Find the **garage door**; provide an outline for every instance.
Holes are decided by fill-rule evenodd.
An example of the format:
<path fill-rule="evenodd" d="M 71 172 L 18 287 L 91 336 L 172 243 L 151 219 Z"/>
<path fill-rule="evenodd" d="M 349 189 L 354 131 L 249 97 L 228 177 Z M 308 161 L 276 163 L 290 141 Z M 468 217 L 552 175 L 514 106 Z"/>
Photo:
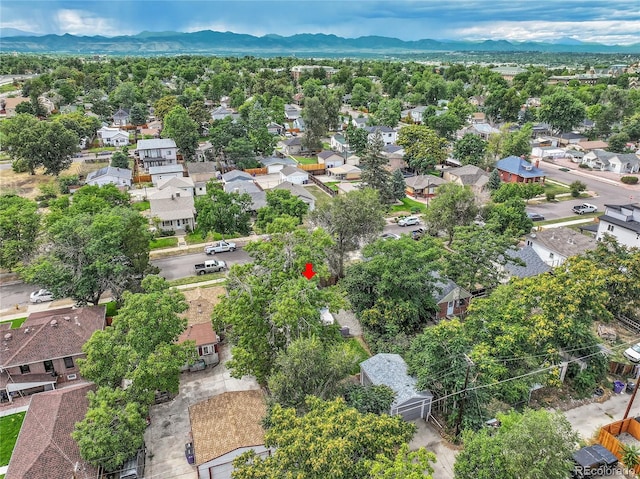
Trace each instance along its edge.
<path fill-rule="evenodd" d="M 404 404 L 397 408 L 395 414 L 401 415 L 406 421 L 410 421 L 422 418 L 426 416 L 428 412 L 428 400 L 420 400 L 413 403 Z"/>

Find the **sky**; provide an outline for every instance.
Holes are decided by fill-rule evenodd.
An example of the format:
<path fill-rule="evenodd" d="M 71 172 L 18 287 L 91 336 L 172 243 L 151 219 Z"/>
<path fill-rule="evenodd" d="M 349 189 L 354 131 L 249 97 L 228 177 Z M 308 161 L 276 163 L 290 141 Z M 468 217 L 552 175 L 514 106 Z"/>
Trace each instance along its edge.
<path fill-rule="evenodd" d="M 375 0 L 292 0 L 286 1 L 248 0 L 0 0 L 0 26 L 41 34 L 103 35 L 108 36 L 137 34 L 142 31 L 171 31 L 192 32 L 202 30 L 227 31 L 258 36 L 273 34 L 288 36 L 299 33 L 326 33 L 348 38 L 375 35 L 410 40 L 424 39 L 537 41 L 552 42 L 562 38 L 571 38 L 585 42 L 626 45 L 640 42 L 640 0 L 416 0 L 412 1 L 396 0 L 379 1 Z"/>

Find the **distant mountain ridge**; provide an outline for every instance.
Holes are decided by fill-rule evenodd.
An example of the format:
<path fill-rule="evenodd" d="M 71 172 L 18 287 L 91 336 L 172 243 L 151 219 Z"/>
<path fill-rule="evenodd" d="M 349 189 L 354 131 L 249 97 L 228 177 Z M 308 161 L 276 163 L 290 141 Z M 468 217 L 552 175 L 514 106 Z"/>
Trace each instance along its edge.
<path fill-rule="evenodd" d="M 109 54 L 170 54 L 181 53 L 204 54 L 278 54 L 283 56 L 323 52 L 342 55 L 371 53 L 392 55 L 409 53 L 454 51 L 467 52 L 543 52 L 586 53 L 640 53 L 640 44 L 626 45 L 605 45 L 593 43 L 584 43 L 574 39 L 562 38 L 553 43 L 533 42 L 512 42 L 505 40 L 488 40 L 479 42 L 425 39 L 414 41 L 405 41 L 395 38 L 379 36 L 367 36 L 355 38 L 345 38 L 330 34 L 298 34 L 287 37 L 273 34 L 258 37 L 246 34 L 205 30 L 191 33 L 173 32 L 142 32 L 138 34 L 111 37 L 99 36 L 52 35 L 34 36 L 3 36 L 0 51 L 5 52 Z"/>

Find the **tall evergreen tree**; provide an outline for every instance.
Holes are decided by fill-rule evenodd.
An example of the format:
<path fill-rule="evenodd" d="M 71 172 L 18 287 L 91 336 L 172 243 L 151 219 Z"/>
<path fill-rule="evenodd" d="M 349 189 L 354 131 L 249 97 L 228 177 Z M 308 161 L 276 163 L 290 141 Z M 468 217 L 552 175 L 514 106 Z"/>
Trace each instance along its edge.
<path fill-rule="evenodd" d="M 490 190 L 494 191 L 500 188 L 501 184 L 501 182 L 500 175 L 498 170 L 494 168 L 490 175 L 487 186 Z"/>
<path fill-rule="evenodd" d="M 404 176 L 399 169 L 394 171 L 392 175 L 392 186 L 393 196 L 395 200 L 400 200 L 406 196 L 406 184 Z"/>
<path fill-rule="evenodd" d="M 362 186 L 371 188 L 378 191 L 381 202 L 386 203 L 394 202 L 395 198 L 391 174 L 385 167 L 387 163 L 387 159 L 380 154 L 384 144 L 379 130 L 368 144 L 365 154 L 361 159 L 362 171 Z"/>

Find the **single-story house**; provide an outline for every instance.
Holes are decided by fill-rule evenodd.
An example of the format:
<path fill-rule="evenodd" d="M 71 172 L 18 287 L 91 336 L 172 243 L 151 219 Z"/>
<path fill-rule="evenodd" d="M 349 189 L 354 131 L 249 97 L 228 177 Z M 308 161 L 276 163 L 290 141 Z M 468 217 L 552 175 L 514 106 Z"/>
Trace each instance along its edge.
<path fill-rule="evenodd" d="M 283 135 L 285 132 L 285 128 L 284 126 L 274 122 L 270 122 L 267 126 L 267 129 L 270 134 L 275 135 Z"/>
<path fill-rule="evenodd" d="M 228 108 L 224 106 L 220 106 L 211 111 L 211 116 L 212 120 L 222 120 L 228 117 L 232 117 L 235 113 L 233 110 Z"/>
<path fill-rule="evenodd" d="M 94 186 L 102 186 L 108 184 L 113 184 L 117 186 L 121 186 L 130 187 L 132 183 L 132 171 L 128 169 L 108 166 L 87 174 L 86 184 Z"/>
<path fill-rule="evenodd" d="M 424 114 L 428 106 L 420 105 L 411 109 L 405 110 L 401 112 L 401 118 L 409 118 L 413 123 L 417 124 L 421 124 L 424 118 Z"/>
<path fill-rule="evenodd" d="M 508 251 L 508 258 L 520 260 L 523 264 L 518 264 L 510 260 L 499 267 L 504 273 L 503 282 L 507 283 L 511 277 L 522 278 L 537 276 L 551 271 L 552 269 L 548 264 L 544 262 L 531 246 L 525 246 L 519 249 L 513 248 Z"/>
<path fill-rule="evenodd" d="M 166 178 L 158 179 L 157 184 L 157 188 L 159 192 L 165 191 L 169 191 L 173 188 L 181 192 L 181 195 L 187 196 L 189 195 L 193 196 L 195 187 L 193 180 L 189 177 L 170 177 Z M 155 197 L 160 198 L 161 194 Z"/>
<path fill-rule="evenodd" d="M 202 162 L 213 159 L 214 149 L 213 145 L 209 141 L 202 143 L 201 142 L 198 146 L 195 153 L 196 161 L 198 162 Z"/>
<path fill-rule="evenodd" d="M 580 142 L 576 145 L 572 146 L 586 152 L 588 152 L 597 149 L 604 149 L 608 148 L 608 142 L 600 140 L 595 140 L 591 141 L 584 141 Z"/>
<path fill-rule="evenodd" d="M 152 167 L 177 164 L 177 147 L 175 141 L 171 139 L 148 139 L 144 140 L 139 140 L 137 143 L 136 150 L 140 159 L 143 163 L 145 169 Z"/>
<path fill-rule="evenodd" d="M 153 166 L 149 167 L 148 171 L 154 185 L 154 186 L 158 184 L 158 181 L 165 179 L 174 177 L 181 178 L 184 176 L 184 170 L 181 164 L 173 163 L 175 164 L 168 164 L 160 166 Z"/>
<path fill-rule="evenodd" d="M 397 139 L 397 132 L 395 129 L 388 126 L 372 126 L 363 128 L 368 132 L 368 138 L 369 142 L 373 141 L 378 133 L 385 145 L 391 145 L 396 143 Z"/>
<path fill-rule="evenodd" d="M 461 186 L 469 186 L 474 192 L 478 193 L 484 190 L 489 180 L 489 175 L 482 169 L 474 165 L 466 165 L 461 167 L 447 169 L 443 171 L 443 179 L 449 182 L 455 183 Z"/>
<path fill-rule="evenodd" d="M 290 191 L 292 195 L 296 197 L 308 205 L 308 211 L 313 211 L 315 208 L 315 196 L 308 191 L 305 187 L 285 181 L 272 188 L 275 190 L 281 189 Z"/>
<path fill-rule="evenodd" d="M 113 146 L 120 147 L 124 146 L 129 145 L 129 134 L 125 131 L 118 129 L 120 128 L 107 127 L 103 127 L 97 130 L 97 136 L 103 146 Z"/>
<path fill-rule="evenodd" d="M 413 377 L 408 375 L 406 363 L 399 354 L 379 353 L 360 363 L 360 381 L 363 386 L 380 385 L 386 385 L 396 393 L 389 412 L 390 415 L 401 415 L 406 422 L 418 419 L 428 419 L 430 415 L 433 396 L 428 390 L 420 391 L 416 388 L 417 380 Z"/>
<path fill-rule="evenodd" d="M 183 191 L 173 187 L 168 187 L 149 196 L 150 208 L 151 217 L 159 219 L 159 228 L 164 231 L 195 229 L 195 213 L 194 198 L 192 194 L 187 195 Z"/>
<path fill-rule="evenodd" d="M 286 120 L 291 121 L 295 120 L 301 116 L 301 113 L 302 109 L 300 106 L 293 104 L 285 104 L 284 107 L 284 113 Z"/>
<path fill-rule="evenodd" d="M 415 197 L 431 197 L 435 196 L 438 185 L 439 186 L 447 182 L 442 178 L 431 175 L 417 175 L 411 177 L 405 178 L 406 192 L 407 195 Z"/>
<path fill-rule="evenodd" d="M 267 205 L 266 194 L 256 182 L 252 181 L 245 181 L 238 179 L 238 180 L 225 183 L 224 186 L 224 192 L 229 193 L 248 194 L 252 199 L 252 205 L 251 209 L 255 211 Z"/>
<path fill-rule="evenodd" d="M 68 479 L 73 478 L 96 479 L 100 477 L 98 469 L 83 460 L 76 442 L 71 436 L 76 423 L 83 420 L 89 405 L 87 393 L 96 389 L 94 384 L 83 383 L 75 386 L 51 391 L 37 395 L 32 398 L 25 416 L 4 479 L 46 478 L 51 479 Z"/>
<path fill-rule="evenodd" d="M 54 389 L 57 384 L 80 379 L 77 360 L 85 356 L 81 348 L 90 338 L 95 331 L 104 329 L 106 322 L 106 307 L 102 305 L 98 306 L 76 308 L 70 307 L 31 313 L 19 329 L 2 329 L 2 349 L 0 349 L 0 398 L 11 402 L 13 397 L 32 394 Z"/>
<path fill-rule="evenodd" d="M 130 114 L 128 110 L 120 108 L 114 113 L 112 117 L 114 126 L 124 126 L 129 124 L 129 120 Z"/>
<path fill-rule="evenodd" d="M 206 186 L 209 181 L 217 177 L 216 163 L 212 161 L 201 161 L 197 162 L 186 162 L 187 173 L 194 183 L 195 196 L 201 196 L 206 194 Z"/>
<path fill-rule="evenodd" d="M 495 164 L 500 174 L 501 180 L 504 182 L 509 182 L 513 183 L 518 182 L 531 183 L 535 182 L 544 183 L 546 175 L 544 171 L 538 168 L 531 163 L 522 158 L 514 156 L 510 156 L 500 160 Z"/>
<path fill-rule="evenodd" d="M 610 235 L 616 238 L 619 244 L 629 247 L 633 247 L 640 248 L 640 203 L 620 205 L 605 205 L 605 214 L 599 217 L 597 236 L 598 240 L 602 239 L 604 235 Z"/>
<path fill-rule="evenodd" d="M 189 325 L 180 335 L 178 339 L 178 344 L 182 344 L 189 340 L 194 342 L 195 352 L 198 358 L 204 361 L 207 366 L 214 365 L 219 363 L 219 352 L 218 350 L 220 339 L 215 332 L 210 321 Z"/>
<path fill-rule="evenodd" d="M 338 194 L 346 194 L 353 191 L 359 191 L 361 187 L 361 183 L 347 182 L 341 182 L 336 185 Z"/>
<path fill-rule="evenodd" d="M 390 171 L 394 171 L 400 169 L 405 169 L 407 166 L 405 159 L 404 161 L 405 152 L 404 148 L 398 145 L 385 145 L 380 153 L 388 159 L 387 167 Z"/>
<path fill-rule="evenodd" d="M 268 456 L 272 453 L 264 444 L 264 431 L 261 423 L 266 414 L 266 402 L 261 390 L 242 391 L 224 392 L 189 407 L 189 412 L 193 442 L 193 447 L 197 469 L 198 479 L 224 478 L 229 479 L 233 470 L 233 460 L 244 452 L 252 450 L 258 455 L 264 457 Z"/>
<path fill-rule="evenodd" d="M 356 117 L 358 118 L 353 118 L 351 124 L 356 128 L 360 128 L 358 129 L 364 128 L 367 126 L 368 118 L 366 117 Z"/>
<path fill-rule="evenodd" d="M 30 101 L 30 98 L 20 97 L 16 97 L 12 98 L 0 98 L 0 115 L 4 115 L 7 119 L 13 117 L 17 114 L 16 112 L 16 108 L 19 104 Z"/>
<path fill-rule="evenodd" d="M 640 158 L 634 153 L 628 153 L 624 154 L 611 152 L 601 149 L 596 149 L 585 154 L 581 163 L 595 169 L 602 171 L 611 171 L 619 174 L 638 173 L 640 170 Z"/>
<path fill-rule="evenodd" d="M 554 267 L 561 265 L 567 258 L 581 254 L 596 248 L 597 242 L 594 238 L 583 235 L 567 227 L 558 227 L 529 233 L 526 237 L 526 245 L 531 247 L 540 258 L 548 265 Z"/>
<path fill-rule="evenodd" d="M 301 139 L 298 137 L 293 137 L 279 142 L 279 146 L 281 147 L 283 154 L 288 155 L 294 156 L 307 151 L 307 149 L 302 146 Z"/>
<path fill-rule="evenodd" d="M 433 274 L 436 279 L 435 288 L 433 295 L 435 301 L 438 308 L 434 318 L 436 322 L 448 317 L 465 315 L 472 294 L 459 286 L 454 282 L 446 278 L 442 278 L 437 274 Z"/>
<path fill-rule="evenodd" d="M 477 123 L 469 126 L 460 130 L 456 134 L 458 138 L 462 138 L 466 134 L 472 134 L 481 138 L 487 141 L 491 135 L 500 133 L 500 130 L 491 126 L 490 124 L 486 123 Z"/>
<path fill-rule="evenodd" d="M 583 158 L 584 158 L 585 152 L 583 151 L 576 150 L 572 149 L 568 149 L 567 151 L 566 149 L 566 158 L 569 158 L 572 162 L 577 163 L 581 163 Z"/>
<path fill-rule="evenodd" d="M 567 132 L 559 135 L 558 140 L 559 145 L 564 145 L 562 146 L 570 145 L 574 145 L 586 140 L 588 140 L 586 136 L 577 133 L 571 132 Z"/>
<path fill-rule="evenodd" d="M 221 178 L 224 184 L 231 182 L 240 180 L 243 181 L 248 181 L 253 182 L 254 178 L 250 174 L 240 170 L 232 170 L 223 174 Z"/>
<path fill-rule="evenodd" d="M 329 150 L 324 150 L 317 154 L 317 158 L 318 164 L 323 164 L 327 168 L 333 168 L 339 166 L 344 165 L 345 161 L 344 156 L 333 151 Z"/>
<path fill-rule="evenodd" d="M 532 149 L 531 156 L 533 157 L 545 159 L 557 159 L 566 158 L 567 154 L 566 150 L 561 148 L 551 147 L 540 147 L 533 147 Z"/>
<path fill-rule="evenodd" d="M 267 174 L 279 173 L 285 166 L 296 166 L 297 164 L 293 159 L 286 157 L 281 158 L 279 157 L 269 157 L 260 159 L 262 165 L 267 168 Z"/>
<path fill-rule="evenodd" d="M 328 168 L 328 172 L 329 176 L 334 176 L 341 180 L 359 180 L 361 177 L 361 169 L 356 166 L 350 165 L 342 165 L 332 168 Z"/>
<path fill-rule="evenodd" d="M 309 179 L 309 174 L 305 171 L 293 166 L 288 166 L 283 168 L 280 172 L 280 178 L 281 182 L 287 181 L 294 184 L 300 185 L 308 183 Z"/>

